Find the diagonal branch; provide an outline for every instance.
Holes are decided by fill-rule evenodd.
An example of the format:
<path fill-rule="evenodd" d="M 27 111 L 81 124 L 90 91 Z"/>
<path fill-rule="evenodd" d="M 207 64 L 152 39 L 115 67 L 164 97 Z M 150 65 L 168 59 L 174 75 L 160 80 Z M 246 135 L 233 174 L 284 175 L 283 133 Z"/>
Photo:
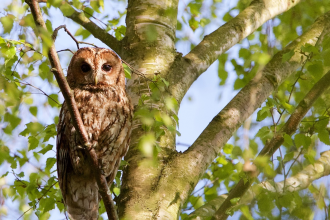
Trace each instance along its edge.
<path fill-rule="evenodd" d="M 239 202 L 238 206 L 248 204 L 261 192 L 258 188 L 262 188 L 274 193 L 278 193 L 280 195 L 289 192 L 299 191 L 305 189 L 314 181 L 322 177 L 330 175 L 330 151 L 326 151 L 321 153 L 321 157 L 313 164 L 308 165 L 301 171 L 295 175 L 283 181 L 275 183 L 271 181 L 266 181 L 255 185 L 248 189 Z M 220 195 L 220 196 L 212 200 L 206 204 L 200 207 L 190 214 L 185 220 L 194 220 L 207 218 L 213 216 L 217 210 L 228 196 L 226 195 Z"/>
<path fill-rule="evenodd" d="M 87 30 L 95 37 L 97 38 L 108 46 L 121 56 L 122 56 L 122 45 L 120 41 L 119 41 L 114 37 L 103 29 L 101 28 L 92 21 L 87 17 L 85 16 L 84 12 L 79 12 L 74 9 L 70 4 L 66 3 L 63 4 L 66 4 L 73 12 L 73 13 L 69 15 L 64 15 L 67 17 L 71 19 L 82 26 Z"/>
<path fill-rule="evenodd" d="M 298 105 L 293 113 L 285 124 L 281 129 L 264 147 L 259 154 L 257 158 L 264 156 L 271 157 L 276 150 L 283 144 L 284 140 L 284 135 L 286 134 L 290 136 L 295 132 L 298 126 L 303 118 L 312 106 L 318 97 L 325 91 L 330 87 L 330 70 L 316 83 L 304 98 Z M 251 186 L 255 178 L 252 178 L 248 180 L 241 179 L 238 183 L 230 192 L 228 196 L 221 206 L 217 211 L 212 219 L 223 220 L 228 218 L 227 210 L 231 208 L 233 205 L 230 200 L 234 198 L 241 198 L 244 194 Z"/>
<path fill-rule="evenodd" d="M 193 50 L 183 57 L 178 57 L 172 66 L 175 68 L 169 75 L 167 79 L 170 83 L 170 91 L 179 102 L 183 97 L 193 82 L 215 61 L 216 61 L 219 56 L 224 53 L 233 46 L 252 33 L 268 20 L 290 9 L 300 2 L 300 0 L 291 1 L 293 0 L 254 0 L 250 5 L 237 16 L 210 34 L 204 37 L 204 38 Z"/>
<path fill-rule="evenodd" d="M 49 48 L 48 55 L 49 60 L 52 67 L 51 71 L 53 72 L 65 99 L 66 104 L 70 112 L 72 122 L 78 134 L 81 141 L 85 147 L 86 153 L 91 161 L 92 168 L 96 178 L 100 193 L 104 202 L 109 219 L 118 219 L 117 215 L 105 177 L 101 173 L 99 168 L 97 156 L 94 149 L 89 142 L 87 133 L 84 126 L 73 95 L 64 75 L 62 69 L 56 50 L 54 44 Z M 45 23 L 43 19 L 39 5 L 37 0 L 26 0 L 26 2 L 29 6 L 34 19 L 35 23 L 38 28 L 36 31 L 36 35 L 38 36 L 38 30 L 41 31 L 46 32 L 47 30 Z"/>

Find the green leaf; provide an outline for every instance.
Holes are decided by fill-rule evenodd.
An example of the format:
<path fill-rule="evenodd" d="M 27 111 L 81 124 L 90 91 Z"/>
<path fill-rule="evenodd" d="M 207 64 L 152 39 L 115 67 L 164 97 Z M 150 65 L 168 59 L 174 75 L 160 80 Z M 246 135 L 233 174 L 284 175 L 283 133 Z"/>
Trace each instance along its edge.
<path fill-rule="evenodd" d="M 55 198 L 50 197 L 45 199 L 44 199 L 43 203 L 42 201 L 44 209 L 43 210 L 44 213 L 49 211 L 55 208 L 55 202 L 56 202 Z"/>
<path fill-rule="evenodd" d="M 125 75 L 126 78 L 131 79 L 131 69 L 124 63 L 122 64 L 124 69 Z"/>
<path fill-rule="evenodd" d="M 200 13 L 202 5 L 202 2 L 197 2 L 193 1 L 189 3 L 187 7 L 191 8 L 190 9 L 191 14 L 195 15 L 193 16 L 198 16 Z"/>
<path fill-rule="evenodd" d="M 234 198 L 230 200 L 231 204 L 235 205 L 236 204 L 239 202 L 240 198 L 241 197 L 236 197 L 238 198 Z"/>
<path fill-rule="evenodd" d="M 191 196 L 189 198 L 190 203 L 192 204 L 195 209 L 196 209 L 202 206 L 203 204 L 204 206 L 204 202 L 202 197 L 198 196 L 199 197 Z"/>
<path fill-rule="evenodd" d="M 228 164 L 228 162 L 225 157 L 226 156 L 221 156 L 217 158 L 216 161 L 220 164 L 224 165 Z"/>
<path fill-rule="evenodd" d="M 143 135 L 139 142 L 139 148 L 144 155 L 148 157 L 152 157 L 154 154 L 155 141 L 156 141 L 155 137 L 152 133 L 148 133 L 150 134 Z"/>
<path fill-rule="evenodd" d="M 37 133 L 41 132 L 44 128 L 44 126 L 38 122 L 31 122 L 27 124 L 26 125 L 27 128 L 20 133 L 20 135 L 24 136 L 28 136 L 26 135 L 31 134 L 33 136 L 37 135 Z"/>
<path fill-rule="evenodd" d="M 298 149 L 299 147 L 303 146 L 303 148 L 307 150 L 311 143 L 311 138 L 307 136 L 304 134 L 296 134 L 294 138 L 295 144 Z"/>
<path fill-rule="evenodd" d="M 115 32 L 115 36 L 117 40 L 122 40 L 124 37 L 126 33 L 126 27 L 122 25 L 120 26 L 119 26 L 114 30 Z M 151 39 L 148 40 L 152 41 Z"/>
<path fill-rule="evenodd" d="M 51 150 L 52 150 L 53 146 L 54 145 L 49 144 L 48 145 L 38 152 L 39 153 L 44 154 Z"/>
<path fill-rule="evenodd" d="M 84 40 L 90 36 L 91 34 L 90 32 L 86 30 L 82 27 L 80 26 L 78 30 L 76 31 L 74 35 L 77 36 L 82 36 L 83 40 Z"/>
<path fill-rule="evenodd" d="M 192 17 L 189 21 L 189 25 L 194 32 L 199 26 L 199 24 L 197 20 L 194 19 L 196 18 Z"/>
<path fill-rule="evenodd" d="M 101 3 L 102 2 L 103 4 L 103 1 L 97 0 L 92 0 L 90 1 L 90 5 L 97 13 L 101 13 L 99 9 L 101 6 L 100 2 Z"/>
<path fill-rule="evenodd" d="M 50 171 L 55 164 L 56 163 L 56 159 L 54 158 L 48 158 L 46 162 L 45 172 L 48 173 L 50 173 Z"/>
<path fill-rule="evenodd" d="M 33 136 L 30 136 L 28 139 L 29 147 L 28 149 L 29 151 L 35 149 L 37 146 L 38 148 L 39 140 Z"/>
<path fill-rule="evenodd" d="M 113 192 L 114 192 L 116 196 L 119 196 L 120 192 L 120 188 L 116 187 L 113 188 Z"/>
<path fill-rule="evenodd" d="M 242 213 L 247 220 L 253 220 L 254 219 L 251 214 L 248 206 L 244 205 L 246 206 L 241 207 L 241 209 L 240 209 Z"/>
<path fill-rule="evenodd" d="M 3 27 L 4 33 L 10 33 L 13 27 L 14 19 L 16 17 L 10 14 L 7 14 L 7 15 L 0 18 L 0 21 Z"/>
<path fill-rule="evenodd" d="M 8 171 L 0 177 L 1 178 L 6 177 L 9 173 L 9 171 Z"/>
<path fill-rule="evenodd" d="M 329 132 L 326 130 L 321 130 L 323 131 L 319 131 L 318 136 L 320 140 L 320 141 L 327 145 L 330 145 Z"/>
<path fill-rule="evenodd" d="M 315 159 L 314 155 L 310 154 L 305 154 L 304 156 L 307 161 L 311 164 L 314 164 L 315 163 Z"/>
<path fill-rule="evenodd" d="M 48 103 L 49 103 L 51 107 L 59 107 L 58 102 L 59 104 L 58 95 L 56 94 L 52 94 L 50 95 L 49 95 L 48 99 Z"/>
<path fill-rule="evenodd" d="M 47 19 L 45 23 L 46 25 L 46 27 L 49 33 L 52 33 L 53 31 L 52 25 L 51 21 Z"/>
<path fill-rule="evenodd" d="M 284 195 L 279 197 L 279 202 L 281 205 L 282 206 L 287 208 L 290 207 L 291 203 L 293 198 L 292 195 L 288 194 Z"/>
<path fill-rule="evenodd" d="M 243 58 L 247 58 L 251 56 L 251 51 L 250 50 L 245 48 L 241 48 L 239 51 L 239 57 Z"/>
<path fill-rule="evenodd" d="M 233 145 L 231 144 L 226 143 L 224 147 L 223 148 L 223 152 L 227 154 L 231 154 L 233 149 Z"/>
<path fill-rule="evenodd" d="M 48 65 L 48 61 L 46 61 L 42 62 L 39 66 L 39 75 L 43 80 L 47 79 L 49 74 L 51 73 L 50 70 L 49 66 Z"/>
<path fill-rule="evenodd" d="M 177 100 L 173 97 L 169 97 L 169 96 L 165 98 L 165 104 L 167 108 L 167 109 L 175 111 L 177 111 L 179 107 L 178 104 Z"/>
<path fill-rule="evenodd" d="M 291 57 L 295 54 L 294 50 L 290 50 L 290 51 L 284 54 L 283 54 L 282 58 L 282 62 L 286 62 L 291 59 Z"/>
<path fill-rule="evenodd" d="M 17 127 L 20 124 L 21 120 L 20 118 L 14 115 L 7 112 L 8 113 L 5 113 L 4 117 L 4 121 L 9 122 L 13 129 Z"/>
<path fill-rule="evenodd" d="M 24 173 L 25 172 L 21 172 L 18 174 L 15 175 L 21 178 L 23 178 L 25 176 Z"/>
<path fill-rule="evenodd" d="M 61 10 L 64 16 L 71 16 L 75 11 L 69 4 L 65 3 L 60 6 L 60 10 Z"/>
<path fill-rule="evenodd" d="M 37 116 L 38 108 L 35 106 L 31 106 L 29 109 L 30 113 L 34 116 Z"/>
<path fill-rule="evenodd" d="M 271 198 L 270 199 L 266 193 L 261 193 L 257 201 L 259 211 L 262 213 L 266 213 L 264 214 L 271 212 L 272 209 L 273 211 L 274 205 L 273 200 Z"/>
<path fill-rule="evenodd" d="M 167 88 L 169 86 L 169 82 L 167 81 L 163 78 L 161 78 L 161 79 L 166 86 Z"/>
<path fill-rule="evenodd" d="M 57 133 L 56 130 L 55 124 L 50 124 L 52 125 L 47 126 L 44 131 L 45 132 L 45 136 L 43 142 L 45 142 L 49 140 L 50 138 L 55 137 Z"/>
<path fill-rule="evenodd" d="M 257 121 L 261 121 L 268 117 L 269 116 L 271 116 L 269 107 L 268 106 L 264 106 L 261 110 L 258 111 L 257 116 Z"/>
<path fill-rule="evenodd" d="M 284 157 L 283 162 L 287 162 L 293 159 L 294 155 L 294 152 L 289 152 L 291 153 L 287 153 Z"/>
<path fill-rule="evenodd" d="M 322 131 L 326 130 L 326 128 L 329 122 L 329 117 L 323 116 L 322 116 L 318 118 L 318 120 L 315 125 L 315 131 L 319 132 Z"/>
<path fill-rule="evenodd" d="M 313 64 L 307 67 L 307 69 L 317 80 L 321 78 L 323 74 L 323 64 L 321 63 L 316 63 L 314 64 Z"/>
<path fill-rule="evenodd" d="M 289 134 L 284 134 L 284 142 L 290 146 L 294 145 L 293 144 L 293 142 L 291 136 L 287 135 Z"/>

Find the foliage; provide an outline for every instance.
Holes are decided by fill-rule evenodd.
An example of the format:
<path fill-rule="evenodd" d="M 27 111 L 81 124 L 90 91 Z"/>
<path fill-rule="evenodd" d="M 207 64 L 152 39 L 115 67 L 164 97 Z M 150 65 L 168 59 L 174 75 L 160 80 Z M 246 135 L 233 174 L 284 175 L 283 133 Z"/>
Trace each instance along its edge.
<path fill-rule="evenodd" d="M 31 14 L 26 4 L 17 0 L 9 3 L 1 12 L 0 22 L 2 26 L 0 38 L 0 168 L 0 216 L 13 217 L 9 210 L 11 205 L 26 219 L 34 218 L 49 219 L 53 210 L 65 211 L 60 190 L 57 181 L 55 151 L 56 124 L 58 123 L 58 113 L 63 99 L 55 79 L 50 71 L 50 65 L 47 59 L 47 49 L 52 43 L 50 36 L 58 23 L 53 15 L 66 15 L 72 13 L 70 6 L 58 0 L 53 0 L 41 5 L 48 32 L 40 33 L 41 39 L 36 37 L 33 31 L 36 28 Z M 224 146 L 182 208 L 181 219 L 185 219 L 187 215 L 225 192 L 229 192 L 241 178 L 250 178 L 243 172 L 245 163 L 253 160 L 262 148 L 286 122 L 298 104 L 317 81 L 329 70 L 330 40 L 329 35 L 320 46 L 314 47 L 308 44 L 301 47 L 300 54 L 308 59 L 291 77 L 286 79 L 258 110 L 252 118 L 251 125 L 247 122 L 233 136 L 230 142 Z M 267 22 L 259 29 L 235 46 L 233 50 L 219 56 L 218 63 L 219 91 L 227 84 L 234 90 L 240 90 L 264 67 L 275 54 L 303 33 L 323 13 L 330 10 L 330 6 L 318 0 L 303 1 L 294 8 Z M 330 143 L 329 135 L 330 93 L 325 93 L 315 103 L 299 127 L 295 134 L 284 136 L 285 142 L 271 160 L 262 157 L 254 163 L 262 173 L 257 181 L 282 180 L 298 173 L 306 166 L 315 162 L 320 151 L 324 151 Z M 179 119 L 177 115 L 179 104 L 167 91 L 169 85 L 162 75 L 156 74 L 151 77 L 142 77 L 124 64 L 126 77 L 137 74 L 148 87 L 149 92 L 140 96 L 135 115 L 141 122 L 145 134 L 139 141 L 139 147 L 145 157 L 155 158 L 160 152 L 159 143 L 162 135 L 167 132 L 179 133 L 178 129 Z M 310 219 L 317 215 L 322 215 L 320 210 L 324 210 L 326 217 L 329 209 L 329 193 L 323 183 L 317 183 L 310 186 L 307 190 L 279 195 L 265 190 L 259 193 L 251 204 L 239 206 L 240 210 L 236 216 L 242 219 Z M 216 0 L 210 1 L 195 0 L 187 2 L 179 8 L 176 44 L 186 44 L 192 49 L 209 31 L 230 20 L 249 5 L 250 1 L 244 0 L 237 2 Z M 104 0 L 85 1 L 73 0 L 69 2 L 74 8 L 85 12 L 86 16 L 100 22 L 102 27 L 117 39 L 122 40 L 126 35 L 126 27 L 124 21 L 126 14 L 126 1 L 119 1 L 110 4 L 111 10 L 106 9 Z M 91 32 L 66 19 L 65 22 L 70 22 L 70 30 L 80 40 L 91 40 Z M 120 194 L 121 172 L 117 172 L 116 183 L 110 188 L 116 197 Z M 62 52 L 60 56 L 63 67 L 67 66 L 70 56 L 68 52 Z M 283 56 L 283 63 L 292 57 L 294 51 L 290 51 Z M 73 42 L 69 49 L 75 50 Z M 100 207 L 101 213 L 105 212 L 104 207 Z M 128 163 L 123 161 L 121 168 Z M 56 45 L 62 45 L 58 40 Z"/>

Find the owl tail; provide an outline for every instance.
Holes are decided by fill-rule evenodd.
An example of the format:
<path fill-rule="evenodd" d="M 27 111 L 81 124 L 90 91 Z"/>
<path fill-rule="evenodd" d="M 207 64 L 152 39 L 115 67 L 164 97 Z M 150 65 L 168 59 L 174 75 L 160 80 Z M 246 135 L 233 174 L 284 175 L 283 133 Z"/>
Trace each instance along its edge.
<path fill-rule="evenodd" d="M 99 199 L 98 187 L 94 176 L 90 176 L 82 175 L 71 173 L 72 174 L 67 176 L 67 182 L 66 195 L 65 202 L 67 206 L 67 211 L 71 219 L 72 220 L 97 220 L 98 218 Z"/>

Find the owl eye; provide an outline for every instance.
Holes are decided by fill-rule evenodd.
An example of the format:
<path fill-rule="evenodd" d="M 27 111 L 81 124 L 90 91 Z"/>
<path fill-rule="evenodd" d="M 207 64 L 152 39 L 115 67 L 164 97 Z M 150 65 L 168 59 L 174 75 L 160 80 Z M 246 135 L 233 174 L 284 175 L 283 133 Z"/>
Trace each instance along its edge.
<path fill-rule="evenodd" d="M 111 70 L 112 66 L 108 64 L 104 64 L 102 67 L 103 70 L 108 72 L 109 71 Z"/>
<path fill-rule="evenodd" d="M 81 70 L 85 73 L 91 70 L 90 64 L 89 66 L 87 63 L 84 63 L 83 65 L 82 63 Z"/>

